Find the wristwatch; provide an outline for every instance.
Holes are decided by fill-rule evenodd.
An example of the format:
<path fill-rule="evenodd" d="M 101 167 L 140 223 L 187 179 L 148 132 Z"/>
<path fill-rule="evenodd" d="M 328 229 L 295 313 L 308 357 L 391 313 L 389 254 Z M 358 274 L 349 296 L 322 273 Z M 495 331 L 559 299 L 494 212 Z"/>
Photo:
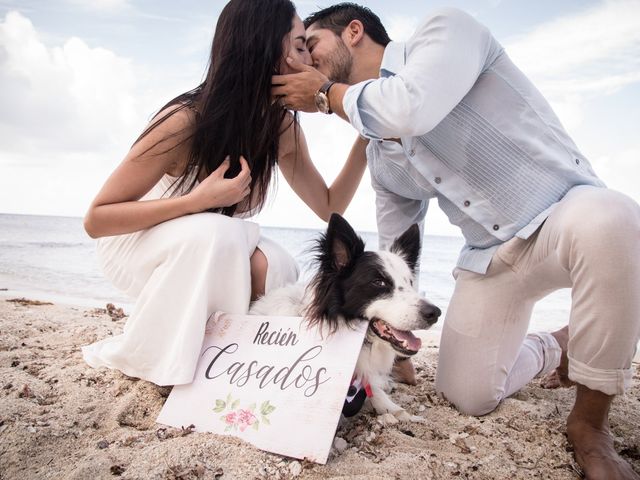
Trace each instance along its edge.
<path fill-rule="evenodd" d="M 328 94 L 331 87 L 336 82 L 332 81 L 326 81 L 315 94 L 315 104 L 319 111 L 326 114 L 332 114 L 333 112 L 330 107 L 330 103 Z"/>

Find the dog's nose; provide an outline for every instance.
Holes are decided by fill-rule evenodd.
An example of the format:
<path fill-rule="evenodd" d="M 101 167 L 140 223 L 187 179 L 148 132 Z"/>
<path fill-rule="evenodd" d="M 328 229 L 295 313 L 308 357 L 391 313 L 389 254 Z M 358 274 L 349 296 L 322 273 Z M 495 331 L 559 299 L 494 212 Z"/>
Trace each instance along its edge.
<path fill-rule="evenodd" d="M 420 309 L 420 315 L 430 326 L 436 323 L 438 319 L 441 314 L 441 310 L 435 306 L 425 302 Z"/>

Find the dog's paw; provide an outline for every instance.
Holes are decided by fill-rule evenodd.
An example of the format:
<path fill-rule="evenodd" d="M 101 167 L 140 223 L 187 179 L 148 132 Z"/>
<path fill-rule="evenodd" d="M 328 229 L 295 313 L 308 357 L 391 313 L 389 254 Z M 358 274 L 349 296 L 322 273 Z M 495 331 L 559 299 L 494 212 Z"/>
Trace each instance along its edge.
<path fill-rule="evenodd" d="M 397 417 L 390 413 L 385 413 L 383 414 L 382 414 L 377 417 L 377 421 L 383 426 L 395 425 L 395 424 L 399 423 L 399 419 Z"/>
<path fill-rule="evenodd" d="M 406 411 L 407 410 L 402 409 L 395 412 L 393 414 L 398 421 L 405 422 L 420 423 L 424 423 L 427 421 L 424 417 L 417 415 L 413 415 Z"/>
<path fill-rule="evenodd" d="M 412 421 L 412 417 L 413 417 L 410 413 L 403 409 L 402 409 L 393 413 L 394 415 L 399 421 L 406 422 Z"/>

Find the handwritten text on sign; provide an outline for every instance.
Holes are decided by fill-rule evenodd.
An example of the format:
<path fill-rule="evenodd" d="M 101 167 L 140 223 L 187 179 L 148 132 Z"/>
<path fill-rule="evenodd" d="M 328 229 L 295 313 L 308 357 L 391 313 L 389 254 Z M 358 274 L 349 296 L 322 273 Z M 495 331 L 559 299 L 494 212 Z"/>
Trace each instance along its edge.
<path fill-rule="evenodd" d="M 316 329 L 308 330 L 305 321 L 299 317 L 269 317 L 221 314 L 209 322 L 195 378 L 193 384 L 174 387 L 159 416 L 158 422 L 177 427 L 195 424 L 196 430 L 236 435 L 262 449 L 297 458 L 305 458 L 320 463 L 326 462 L 345 397 L 366 330 L 364 322 L 355 329 L 342 329 L 332 335 L 322 334 Z"/>

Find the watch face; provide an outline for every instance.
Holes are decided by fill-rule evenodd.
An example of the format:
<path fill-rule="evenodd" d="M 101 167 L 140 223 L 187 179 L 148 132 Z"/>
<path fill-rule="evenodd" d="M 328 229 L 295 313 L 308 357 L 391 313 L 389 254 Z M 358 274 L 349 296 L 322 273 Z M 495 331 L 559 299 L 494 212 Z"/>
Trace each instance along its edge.
<path fill-rule="evenodd" d="M 317 92 L 315 95 L 315 102 L 316 106 L 320 112 L 324 113 L 328 113 L 329 109 L 329 102 L 326 94 L 325 94 L 321 92 Z"/>

